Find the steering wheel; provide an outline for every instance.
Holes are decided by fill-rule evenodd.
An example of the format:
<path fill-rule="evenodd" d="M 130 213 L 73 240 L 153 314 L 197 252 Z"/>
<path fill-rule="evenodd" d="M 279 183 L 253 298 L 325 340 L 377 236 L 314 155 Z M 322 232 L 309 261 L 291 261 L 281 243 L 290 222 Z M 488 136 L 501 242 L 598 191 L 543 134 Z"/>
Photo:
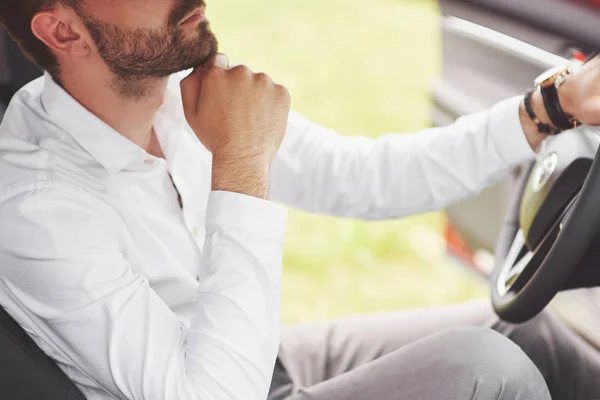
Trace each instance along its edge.
<path fill-rule="evenodd" d="M 598 259 L 599 250 L 589 251 L 592 244 L 594 248 L 600 231 L 600 140 L 592 128 L 583 127 L 550 139 L 535 161 L 523 169 L 517 180 L 517 189 L 509 205 L 496 247 L 495 269 L 492 275 L 492 302 L 497 315 L 507 322 L 522 323 L 534 317 L 546 307 L 559 291 L 600 284 L 581 271 L 590 271 L 590 254 L 595 254 L 594 264 Z M 594 271 L 600 270 L 600 264 L 596 264 Z"/>

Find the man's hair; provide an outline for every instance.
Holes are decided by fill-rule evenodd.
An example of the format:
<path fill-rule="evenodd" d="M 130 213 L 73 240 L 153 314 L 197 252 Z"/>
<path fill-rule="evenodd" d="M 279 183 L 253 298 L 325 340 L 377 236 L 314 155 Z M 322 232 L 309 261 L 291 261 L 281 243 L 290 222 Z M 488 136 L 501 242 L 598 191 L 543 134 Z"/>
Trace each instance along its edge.
<path fill-rule="evenodd" d="M 79 4 L 82 0 L 0 0 L 0 23 L 18 44 L 22 50 L 32 61 L 55 77 L 59 76 L 59 65 L 58 60 L 54 53 L 41 41 L 34 35 L 31 29 L 31 21 L 36 14 L 42 11 L 52 10 L 58 4 L 77 9 Z"/>

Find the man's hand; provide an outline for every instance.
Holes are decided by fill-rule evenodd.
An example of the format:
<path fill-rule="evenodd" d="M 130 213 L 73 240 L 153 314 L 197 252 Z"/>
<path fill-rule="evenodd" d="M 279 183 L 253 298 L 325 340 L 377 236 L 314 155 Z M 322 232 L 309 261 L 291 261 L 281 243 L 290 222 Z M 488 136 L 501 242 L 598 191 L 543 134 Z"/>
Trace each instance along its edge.
<path fill-rule="evenodd" d="M 568 115 L 574 117 L 584 124 L 594 126 L 600 125 L 600 56 L 598 56 L 584 65 L 581 69 L 568 76 L 566 82 L 563 83 L 558 90 L 559 99 L 564 112 Z M 522 124 L 527 138 L 532 148 L 536 149 L 545 138 L 545 135 L 539 133 L 536 126 L 531 120 L 527 114 L 524 106 L 522 103 L 520 114 Z M 543 99 L 539 90 L 536 90 L 532 96 L 531 103 L 534 112 L 540 119 L 544 123 L 552 125 L 545 108 Z"/>
<path fill-rule="evenodd" d="M 218 55 L 215 59 L 205 66 L 198 68 L 182 81 L 181 85 L 183 104 L 187 121 L 204 146 L 213 154 L 213 174 L 212 189 L 240 193 L 267 199 L 269 190 L 269 169 L 285 135 L 290 107 L 290 95 L 284 87 L 276 84 L 265 74 L 255 74 L 246 67 L 240 66 L 229 68 L 229 63 L 225 55 Z"/>
<path fill-rule="evenodd" d="M 596 126 L 600 126 L 600 56 L 597 56 L 586 64 L 578 71 L 568 77 L 566 82 L 559 88 L 559 92 L 560 101 L 565 113 L 573 116 L 586 125 Z"/>

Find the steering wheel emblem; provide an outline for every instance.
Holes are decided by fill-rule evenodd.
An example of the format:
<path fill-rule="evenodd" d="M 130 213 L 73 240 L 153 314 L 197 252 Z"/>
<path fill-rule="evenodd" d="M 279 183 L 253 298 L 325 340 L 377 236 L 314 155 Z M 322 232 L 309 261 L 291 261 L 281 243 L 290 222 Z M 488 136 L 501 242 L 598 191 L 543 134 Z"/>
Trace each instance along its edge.
<path fill-rule="evenodd" d="M 552 153 L 545 158 L 544 158 L 535 170 L 532 183 L 532 188 L 534 192 L 538 192 L 547 184 L 557 167 L 558 163 L 558 156 L 556 153 Z"/>

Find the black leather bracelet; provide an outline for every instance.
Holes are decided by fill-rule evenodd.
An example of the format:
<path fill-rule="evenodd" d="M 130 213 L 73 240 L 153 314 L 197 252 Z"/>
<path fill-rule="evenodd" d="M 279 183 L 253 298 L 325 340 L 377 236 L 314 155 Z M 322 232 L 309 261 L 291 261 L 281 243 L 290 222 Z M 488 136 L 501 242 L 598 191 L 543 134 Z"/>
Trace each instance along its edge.
<path fill-rule="evenodd" d="M 533 89 L 526 93 L 524 100 L 524 103 L 526 111 L 530 118 L 536 125 L 539 133 L 549 135 L 556 135 L 562 132 L 560 129 L 554 126 L 547 124 L 543 123 L 533 110 L 531 103 L 532 97 L 536 89 Z"/>
<path fill-rule="evenodd" d="M 553 124 L 562 131 L 572 129 L 573 125 L 572 121 L 567 117 L 563 110 L 559 100 L 558 91 L 556 86 L 552 85 L 545 88 L 541 88 L 541 91 L 545 107 L 549 117 Z"/>

